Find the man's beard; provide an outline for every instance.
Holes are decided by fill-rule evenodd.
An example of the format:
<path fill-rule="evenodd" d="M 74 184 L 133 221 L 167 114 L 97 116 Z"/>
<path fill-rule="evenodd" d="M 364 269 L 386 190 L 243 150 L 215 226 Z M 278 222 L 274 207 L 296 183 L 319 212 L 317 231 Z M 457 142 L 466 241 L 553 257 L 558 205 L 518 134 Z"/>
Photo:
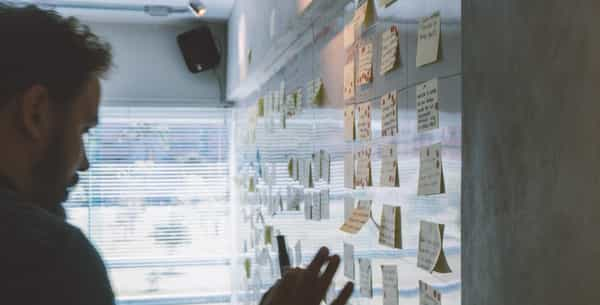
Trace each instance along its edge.
<path fill-rule="evenodd" d="M 39 206 L 54 215 L 62 219 L 66 219 L 66 212 L 62 204 L 68 199 L 67 185 L 66 172 L 68 168 L 64 161 L 64 144 L 57 129 L 52 141 L 48 147 L 43 159 L 36 163 L 33 168 L 33 184 L 32 197 L 33 203 Z"/>

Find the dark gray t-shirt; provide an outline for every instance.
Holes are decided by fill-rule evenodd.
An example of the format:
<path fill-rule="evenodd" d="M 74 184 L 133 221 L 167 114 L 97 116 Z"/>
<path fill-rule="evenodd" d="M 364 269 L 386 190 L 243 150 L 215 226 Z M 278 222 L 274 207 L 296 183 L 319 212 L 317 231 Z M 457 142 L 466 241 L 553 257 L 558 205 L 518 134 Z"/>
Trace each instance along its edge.
<path fill-rule="evenodd" d="M 55 305 L 114 305 L 114 298 L 105 267 L 97 251 L 79 229 L 67 223 L 60 218 L 50 214 L 42 209 L 21 203 L 13 192 L 0 189 L 0 303 L 15 305 Z"/>

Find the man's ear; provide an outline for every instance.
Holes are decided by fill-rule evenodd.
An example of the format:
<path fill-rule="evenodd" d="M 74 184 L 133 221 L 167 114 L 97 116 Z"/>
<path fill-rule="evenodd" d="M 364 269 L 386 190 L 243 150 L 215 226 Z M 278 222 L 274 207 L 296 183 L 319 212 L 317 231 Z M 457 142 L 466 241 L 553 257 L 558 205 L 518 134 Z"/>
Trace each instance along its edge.
<path fill-rule="evenodd" d="M 23 93 L 19 102 L 20 113 L 19 116 L 19 124 L 23 129 L 27 137 L 37 141 L 41 140 L 48 135 L 51 124 L 51 114 L 50 99 L 48 91 L 46 87 L 39 85 L 34 85 L 28 89 Z"/>

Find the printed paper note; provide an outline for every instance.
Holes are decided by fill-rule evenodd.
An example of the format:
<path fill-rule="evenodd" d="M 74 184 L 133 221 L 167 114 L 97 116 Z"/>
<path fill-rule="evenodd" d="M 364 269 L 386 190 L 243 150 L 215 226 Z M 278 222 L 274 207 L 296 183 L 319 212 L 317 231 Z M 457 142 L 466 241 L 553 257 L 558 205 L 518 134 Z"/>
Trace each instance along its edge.
<path fill-rule="evenodd" d="M 401 208 L 398 206 L 383 205 L 380 228 L 379 231 L 379 243 L 393 248 L 400 249 L 402 248 L 401 230 Z"/>
<path fill-rule="evenodd" d="M 439 128 L 439 106 L 438 83 L 438 79 L 434 79 L 416 86 L 416 94 L 417 100 L 416 104 L 417 114 L 418 132 L 423 132 Z"/>
<path fill-rule="evenodd" d="M 417 266 L 420 268 L 431 272 L 435 271 L 441 273 L 447 273 L 451 272 L 443 251 L 443 244 L 444 224 L 438 224 L 425 221 L 420 222 L 419 242 L 418 249 Z"/>
<path fill-rule="evenodd" d="M 389 145 L 383 145 L 381 149 L 381 154 L 382 162 L 380 180 L 380 185 L 383 187 L 398 187 L 400 183 L 399 182 L 398 164 L 397 157 L 397 147 L 394 143 Z"/>
<path fill-rule="evenodd" d="M 373 297 L 372 277 L 371 260 L 364 258 L 359 258 L 360 285 L 360 292 L 361 296 L 371 298 Z"/>
<path fill-rule="evenodd" d="M 357 152 L 356 186 L 365 187 L 372 186 L 371 163 L 371 148 L 367 146 Z"/>
<path fill-rule="evenodd" d="M 368 208 L 359 206 L 353 210 L 349 218 L 347 218 L 345 222 L 340 229 L 342 231 L 347 233 L 354 234 L 358 233 L 362 228 L 369 220 L 371 211 Z"/>
<path fill-rule="evenodd" d="M 418 195 L 428 195 L 445 193 L 445 189 L 443 173 L 442 156 L 442 147 L 440 143 L 421 148 L 420 155 L 419 182 L 418 183 Z"/>
<path fill-rule="evenodd" d="M 437 12 L 431 16 L 423 18 L 420 20 L 418 32 L 417 55 L 416 65 L 418 67 L 438 61 L 441 26 L 441 20 L 439 12 Z"/>
<path fill-rule="evenodd" d="M 357 105 L 358 117 L 358 139 L 362 141 L 366 141 L 371 140 L 372 135 L 371 122 L 371 102 L 367 102 Z"/>
<path fill-rule="evenodd" d="M 383 288 L 383 305 L 399 305 L 398 278 L 397 265 L 381 265 L 382 272 Z"/>
<path fill-rule="evenodd" d="M 381 99 L 382 123 L 382 137 L 390 136 L 394 136 L 398 134 L 397 106 L 397 92 L 398 91 L 394 90 L 383 95 Z"/>
<path fill-rule="evenodd" d="M 419 281 L 419 296 L 420 301 L 419 304 L 422 305 L 441 305 L 441 293 L 437 290 L 432 287 L 428 284 L 422 281 Z"/>
<path fill-rule="evenodd" d="M 399 56 L 399 32 L 397 26 L 393 25 L 388 29 L 385 30 L 382 35 L 381 50 L 381 61 L 380 74 L 383 75 L 389 72 L 399 65 L 397 65 Z"/>
<path fill-rule="evenodd" d="M 360 45 L 359 52 L 359 74 L 358 85 L 363 85 L 371 83 L 373 76 L 373 70 L 372 66 L 373 56 L 373 44 L 370 42 L 365 42 Z"/>
<path fill-rule="evenodd" d="M 348 278 L 352 280 L 356 279 L 355 278 L 355 273 L 354 266 L 355 268 L 354 255 L 354 246 L 350 244 L 345 243 L 343 244 L 344 248 L 344 254 L 343 258 L 344 266 L 344 275 Z"/>
<path fill-rule="evenodd" d="M 322 189 L 320 192 L 321 211 L 320 213 L 321 219 L 330 219 L 330 190 L 328 189 Z"/>
<path fill-rule="evenodd" d="M 344 67 L 344 96 L 343 94 L 344 100 L 345 100 L 353 98 L 355 95 L 355 72 L 354 61 L 352 58 Z"/>
<path fill-rule="evenodd" d="M 354 105 L 349 105 L 344 107 L 344 140 L 347 141 L 354 141 L 355 139 L 355 114 Z"/>
<path fill-rule="evenodd" d="M 344 187 L 347 188 L 354 189 L 355 187 L 355 166 L 354 157 L 352 153 L 345 155 L 344 160 Z"/>

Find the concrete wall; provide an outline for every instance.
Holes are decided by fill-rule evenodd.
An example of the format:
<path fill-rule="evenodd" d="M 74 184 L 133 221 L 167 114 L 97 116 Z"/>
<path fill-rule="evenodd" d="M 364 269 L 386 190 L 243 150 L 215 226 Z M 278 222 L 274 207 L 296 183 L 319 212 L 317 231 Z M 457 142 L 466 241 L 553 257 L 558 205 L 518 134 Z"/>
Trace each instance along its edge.
<path fill-rule="evenodd" d="M 115 69 L 103 83 L 103 99 L 111 102 L 124 103 L 146 103 L 151 102 L 162 103 L 170 101 L 174 103 L 188 103 L 196 105 L 218 105 L 222 100 L 218 79 L 213 71 L 209 71 L 197 74 L 193 74 L 188 71 L 176 41 L 176 36 L 199 25 L 185 24 L 180 25 L 166 24 L 136 24 L 114 23 L 88 23 L 93 31 L 112 44 L 114 52 Z M 222 49 L 226 51 L 226 25 L 212 24 L 211 29 L 216 39 L 220 40 Z M 221 75 L 222 86 L 225 86 L 225 76 L 226 54 L 223 54 L 221 64 L 218 70 Z"/>
<path fill-rule="evenodd" d="M 463 5 L 463 183 L 462 187 L 463 299 L 464 305 L 550 305 L 599 304 L 600 290 L 597 286 L 600 254 L 600 139 L 600 101 L 600 37 L 597 33 L 600 23 L 596 13 L 600 10 L 600 2 L 576 1 L 464 0 Z"/>

